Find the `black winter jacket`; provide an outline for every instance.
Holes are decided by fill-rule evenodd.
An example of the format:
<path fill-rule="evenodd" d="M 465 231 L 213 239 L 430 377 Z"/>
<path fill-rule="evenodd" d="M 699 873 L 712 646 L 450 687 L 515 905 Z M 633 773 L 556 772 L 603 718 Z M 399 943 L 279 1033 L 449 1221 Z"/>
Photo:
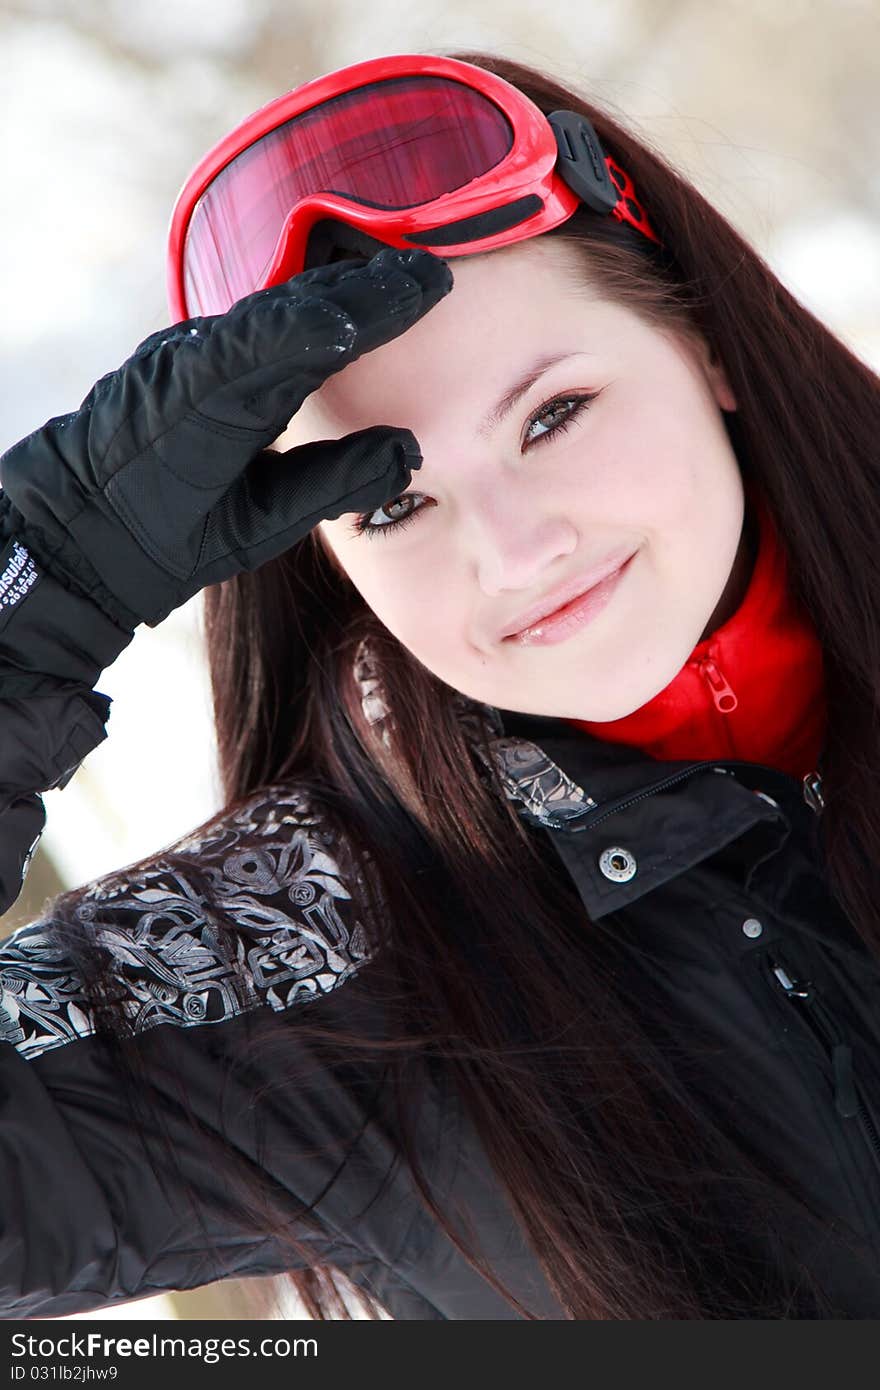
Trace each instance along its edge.
<path fill-rule="evenodd" d="M 288 1149 L 318 1151 L 334 1127 L 356 1131 L 362 1093 L 350 1075 L 319 1074 L 282 1104 L 260 1107 L 258 1076 L 246 1087 L 229 1072 L 251 1011 L 317 1010 L 342 1022 L 369 1013 L 369 974 L 356 885 L 343 879 L 332 837 L 321 831 L 294 785 L 276 785 L 261 792 L 202 839 L 191 837 L 173 845 L 207 867 L 241 930 L 247 986 L 224 963 L 197 893 L 158 856 L 146 876 L 88 884 L 80 911 L 114 956 L 137 1029 L 141 1060 L 167 1100 L 167 1131 L 186 1175 L 210 1202 L 209 1230 L 203 1232 L 171 1169 L 154 1171 L 134 1136 L 116 1079 L 83 1006 L 81 981 L 47 935 L 52 909 L 0 945 L 2 997 L 0 1068 L 0 1316 L 15 1318 L 71 1313 L 228 1277 L 275 1274 L 290 1265 L 271 1237 L 256 1239 L 222 1216 L 224 1179 L 177 1096 L 184 1081 L 188 1107 L 210 1133 L 222 1133 L 298 1201 L 317 1199 L 321 1226 L 308 1239 L 399 1319 L 509 1319 L 518 1315 L 465 1261 L 421 1205 L 402 1166 L 393 1167 L 387 1134 L 368 1125 L 355 1163 L 334 1183 L 325 1158 L 285 1160 Z M 610 917 L 622 938 L 649 952 L 672 1017 L 709 1027 L 728 1048 L 718 1095 L 740 1098 L 743 1130 L 784 1176 L 796 1178 L 839 1226 L 865 1238 L 872 1253 L 860 1262 L 834 1243 L 804 1252 L 846 1317 L 877 1317 L 880 1310 L 880 980 L 866 951 L 826 890 L 816 830 L 823 803 L 819 772 L 801 783 L 775 769 L 738 761 L 658 762 L 626 746 L 598 741 L 560 720 L 494 711 L 493 753 L 508 795 L 536 835 L 547 836 L 593 919 Z M 0 732 L 0 900 L 6 908 L 19 892 L 22 866 L 45 821 L 40 789 L 63 784 L 103 735 L 107 696 L 48 692 L 6 704 Z M 442 1081 L 431 1081 L 421 1123 L 428 1180 L 446 1199 L 463 1198 L 498 1275 L 538 1317 L 564 1317 L 523 1239 L 458 1098 Z"/>

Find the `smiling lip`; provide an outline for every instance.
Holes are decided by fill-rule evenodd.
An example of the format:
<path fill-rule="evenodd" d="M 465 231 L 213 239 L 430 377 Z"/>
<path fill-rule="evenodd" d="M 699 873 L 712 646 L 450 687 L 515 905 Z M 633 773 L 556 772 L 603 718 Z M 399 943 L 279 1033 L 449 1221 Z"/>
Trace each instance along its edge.
<path fill-rule="evenodd" d="M 498 634 L 498 640 L 511 641 L 524 636 L 536 627 L 547 624 L 561 615 L 562 611 L 576 600 L 585 597 L 588 593 L 620 570 L 636 552 L 632 551 L 626 553 L 619 551 L 600 564 L 550 593 L 537 605 L 526 611 Z"/>

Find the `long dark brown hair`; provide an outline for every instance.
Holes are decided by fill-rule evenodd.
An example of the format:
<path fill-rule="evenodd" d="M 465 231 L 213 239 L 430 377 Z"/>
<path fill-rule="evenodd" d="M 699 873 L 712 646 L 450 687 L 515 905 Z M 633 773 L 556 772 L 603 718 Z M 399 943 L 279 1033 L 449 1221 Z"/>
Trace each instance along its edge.
<path fill-rule="evenodd" d="M 476 766 L 454 707 L 455 693 L 390 636 L 312 533 L 277 560 L 206 591 L 204 609 L 224 805 L 215 822 L 265 786 L 288 781 L 306 789 L 364 885 L 363 913 L 376 949 L 362 976 L 381 1001 L 388 1026 L 382 1040 L 321 1025 L 319 1013 L 289 1009 L 254 1045 L 272 1047 L 278 1086 L 291 1085 L 293 1058 L 304 1038 L 322 1040 L 333 1056 L 375 1057 L 383 1104 L 392 1104 L 401 1160 L 409 1164 L 422 1199 L 458 1246 L 522 1317 L 537 1316 L 502 1285 L 425 1181 L 413 1133 L 424 1064 L 447 1079 L 472 1117 L 496 1176 L 565 1316 L 577 1319 L 632 1319 L 829 1316 L 830 1303 L 806 1269 L 797 1280 L 784 1273 L 788 1219 L 799 1197 L 773 1177 L 697 1091 L 683 1084 L 672 1027 L 667 1035 L 646 974 L 637 1001 L 621 987 L 620 945 L 606 922 L 593 923 L 543 837 L 524 825 L 493 780 Z M 786 549 L 792 584 L 815 625 L 825 656 L 829 725 L 823 761 L 822 845 L 832 892 L 874 955 L 880 957 L 876 904 L 880 899 L 880 617 L 880 396 L 876 375 L 786 290 L 752 246 L 658 152 L 582 94 L 527 66 L 480 52 L 447 53 L 499 74 L 546 112 L 569 108 L 589 117 L 606 149 L 631 176 L 664 250 L 617 222 L 582 210 L 550 234 L 575 248 L 589 281 L 654 325 L 702 333 L 725 370 L 739 407 L 728 424 L 743 474 L 758 481 Z M 331 1268 L 309 1268 L 289 1213 L 251 1173 L 241 1199 L 250 1219 L 290 1233 L 292 1280 L 313 1317 L 346 1317 L 347 1280 Z M 89 977 L 100 1028 L 124 1041 L 125 1027 L 100 957 L 81 928 L 68 939 Z M 376 728 L 364 720 L 352 665 L 365 640 L 376 662 L 389 712 Z M 78 897 L 73 891 L 54 901 L 60 931 Z M 766 1256 L 758 1278 L 750 1234 L 761 1228 Z M 235 926 L 215 903 L 234 960 Z M 367 1316 L 381 1316 L 379 1304 L 364 1294 Z"/>

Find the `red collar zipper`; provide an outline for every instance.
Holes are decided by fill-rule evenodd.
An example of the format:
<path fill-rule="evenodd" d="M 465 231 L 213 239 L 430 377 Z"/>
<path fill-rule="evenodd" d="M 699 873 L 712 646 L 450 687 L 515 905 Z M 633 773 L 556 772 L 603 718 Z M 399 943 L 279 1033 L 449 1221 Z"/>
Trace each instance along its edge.
<path fill-rule="evenodd" d="M 716 708 L 722 715 L 731 715 L 738 706 L 738 700 L 734 691 L 716 663 L 711 658 L 697 658 L 688 662 L 708 685 Z M 802 790 L 804 801 L 818 816 L 824 808 L 824 797 L 822 791 L 822 777 L 818 769 L 802 777 Z"/>
<path fill-rule="evenodd" d="M 730 716 L 738 706 L 738 697 L 714 660 L 708 657 L 692 659 L 690 664 L 708 687 L 716 709 L 721 716 Z M 722 722 L 728 748 L 731 753 L 736 752 L 729 723 Z"/>
<path fill-rule="evenodd" d="M 738 698 L 729 683 L 715 662 L 708 658 L 694 659 L 690 664 L 696 668 L 701 676 L 707 683 L 716 707 L 721 714 L 728 715 L 734 712 L 738 705 Z"/>

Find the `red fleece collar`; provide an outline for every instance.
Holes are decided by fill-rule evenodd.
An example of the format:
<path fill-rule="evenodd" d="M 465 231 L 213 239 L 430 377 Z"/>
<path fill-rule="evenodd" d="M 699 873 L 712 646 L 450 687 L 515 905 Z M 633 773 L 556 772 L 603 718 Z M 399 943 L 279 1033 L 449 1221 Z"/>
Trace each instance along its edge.
<path fill-rule="evenodd" d="M 789 592 L 787 561 L 774 524 L 758 488 L 746 484 L 746 505 L 753 507 L 759 528 L 759 545 L 749 586 L 739 607 L 729 619 L 695 647 L 689 659 L 669 684 L 646 704 L 619 720 L 597 722 L 568 719 L 564 721 L 605 740 L 639 747 L 658 760 L 735 758 L 770 766 L 800 778 L 815 770 L 824 741 L 827 713 L 822 649 L 808 615 Z"/>

